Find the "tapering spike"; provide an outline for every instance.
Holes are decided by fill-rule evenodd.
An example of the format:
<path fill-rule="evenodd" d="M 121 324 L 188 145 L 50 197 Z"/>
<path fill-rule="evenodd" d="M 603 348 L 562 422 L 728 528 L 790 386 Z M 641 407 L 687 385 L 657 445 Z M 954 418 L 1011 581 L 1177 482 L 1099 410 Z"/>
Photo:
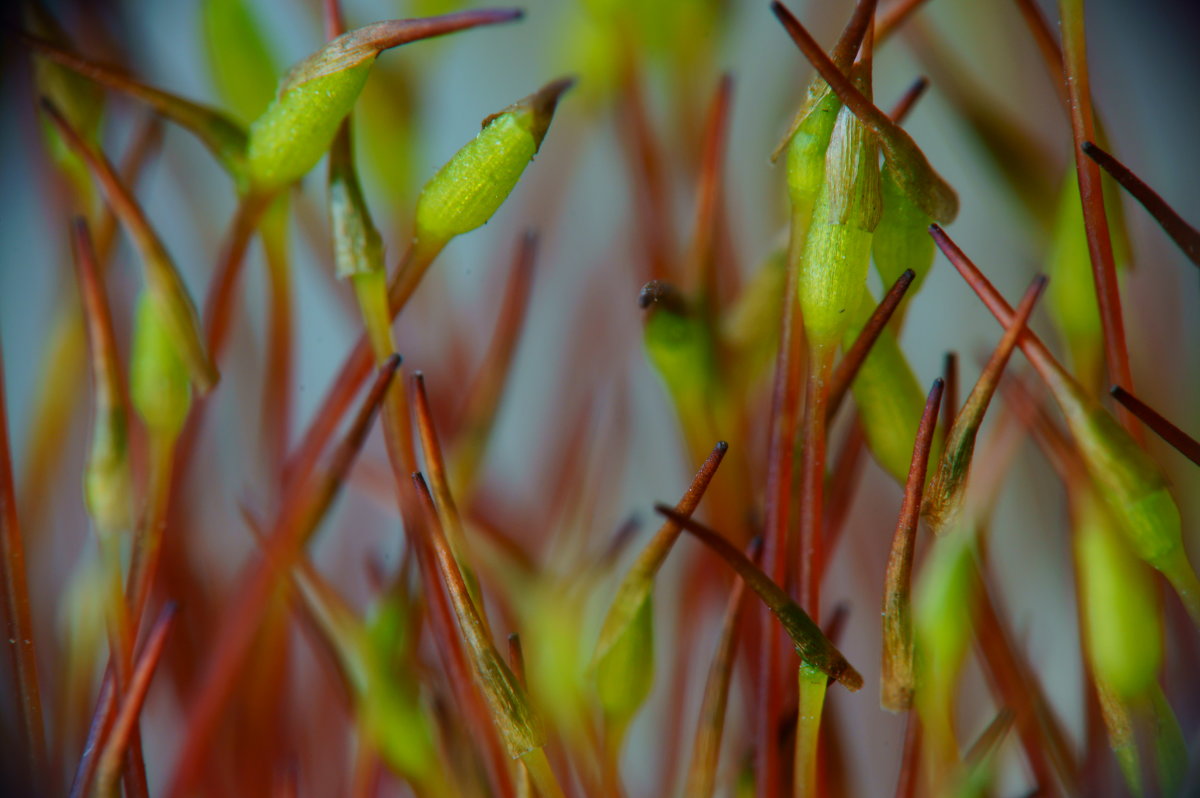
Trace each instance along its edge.
<path fill-rule="evenodd" d="M 803 660 L 853 691 L 860 689 L 863 682 L 861 676 L 828 639 L 813 620 L 788 596 L 786 592 L 718 532 L 664 505 L 658 504 L 654 509 L 698 538 L 730 565 L 760 597 L 764 603 L 780 621 L 794 642 L 797 652 Z"/>
<path fill-rule="evenodd" d="M 955 420 L 948 433 L 944 451 L 929 487 L 923 513 L 936 533 L 940 533 L 956 527 L 955 522 L 963 508 L 965 492 L 977 435 L 987 409 L 1009 359 L 1047 282 L 1043 275 L 1033 280 L 1022 299 L 1012 323 L 1008 327 Z"/>
<path fill-rule="evenodd" d="M 906 90 L 889 112 L 889 117 L 897 124 L 902 124 L 917 102 L 929 87 L 929 80 L 924 76 L 919 76 Z"/>
<path fill-rule="evenodd" d="M 487 700 L 495 723 L 511 757 L 517 759 L 544 746 L 544 736 L 524 690 L 496 650 L 486 631 L 480 615 L 471 601 L 466 584 L 452 554 L 438 520 L 432 495 L 421 473 L 414 473 L 412 480 L 425 515 L 425 534 L 435 555 L 442 582 L 448 594 L 480 688 Z"/>
<path fill-rule="evenodd" d="M 881 674 L 881 706 L 894 712 L 910 709 L 915 685 L 915 673 L 913 659 L 913 636 L 911 602 L 911 572 L 926 472 L 939 408 L 945 383 L 939 378 L 934 383 L 929 393 L 918 430 L 903 499 L 888 558 L 884 584 L 882 669 Z"/>
<path fill-rule="evenodd" d="M 1193 263 L 1200 267 L 1200 231 L 1184 220 L 1161 196 L 1116 158 L 1091 141 L 1084 141 L 1081 148 L 1084 153 L 1110 175 L 1144 207 Z"/>
<path fill-rule="evenodd" d="M 461 570 L 471 600 L 477 611 L 486 631 L 490 634 L 487 614 L 471 558 L 462 520 L 452 493 L 425 385 L 424 375 L 418 371 L 413 374 L 413 410 L 424 454 L 426 469 L 429 474 L 436 500 L 436 512 L 448 539 L 457 565 Z"/>
<path fill-rule="evenodd" d="M 1111 395 L 1157 434 L 1194 463 L 1200 466 L 1200 442 L 1188 435 L 1153 409 L 1119 385 L 1114 385 L 1110 390 Z"/>

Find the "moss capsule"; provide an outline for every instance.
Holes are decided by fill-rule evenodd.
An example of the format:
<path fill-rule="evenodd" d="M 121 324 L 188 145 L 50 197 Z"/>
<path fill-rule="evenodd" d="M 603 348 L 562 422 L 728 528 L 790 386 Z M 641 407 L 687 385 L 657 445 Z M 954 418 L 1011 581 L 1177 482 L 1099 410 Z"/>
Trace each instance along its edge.
<path fill-rule="evenodd" d="M 182 429 L 191 405 L 191 393 L 187 369 L 176 345 L 174 336 L 151 292 L 143 291 L 138 303 L 133 338 L 130 379 L 132 404 L 151 433 L 167 440 L 174 439 Z"/>
<path fill-rule="evenodd" d="M 569 78 L 550 83 L 532 95 L 485 119 L 479 134 L 452 157 L 425 186 L 418 200 L 416 211 L 416 235 L 419 240 L 444 243 L 452 238 L 480 227 L 492 217 L 516 185 L 525 168 L 538 151 L 552 120 L 559 98 L 574 83 Z"/>

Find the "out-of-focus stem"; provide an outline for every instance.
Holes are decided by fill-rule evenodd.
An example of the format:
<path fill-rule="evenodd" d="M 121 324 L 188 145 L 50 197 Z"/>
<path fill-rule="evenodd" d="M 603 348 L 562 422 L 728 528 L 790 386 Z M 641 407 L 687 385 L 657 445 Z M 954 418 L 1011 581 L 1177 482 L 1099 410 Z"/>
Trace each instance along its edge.
<path fill-rule="evenodd" d="M 43 716 L 25 564 L 24 546 L 18 518 L 9 444 L 2 353 L 0 353 L 0 577 L 3 581 L 4 605 L 7 611 L 7 639 L 15 673 L 18 694 L 15 702 L 19 708 L 20 721 L 25 737 L 30 786 L 35 787 L 45 777 L 46 757 Z"/>

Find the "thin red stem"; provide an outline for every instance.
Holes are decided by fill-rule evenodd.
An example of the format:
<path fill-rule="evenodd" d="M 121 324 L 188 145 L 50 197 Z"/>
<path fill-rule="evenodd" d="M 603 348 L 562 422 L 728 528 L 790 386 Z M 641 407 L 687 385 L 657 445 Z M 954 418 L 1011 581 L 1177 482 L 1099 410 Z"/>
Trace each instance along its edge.
<path fill-rule="evenodd" d="M 1109 224 L 1105 208 L 1099 166 L 1082 152 L 1084 143 L 1097 140 L 1093 114 L 1085 35 L 1083 0 L 1059 0 L 1067 90 L 1069 96 L 1075 160 L 1090 258 L 1103 333 L 1107 369 L 1111 382 L 1133 388 L 1121 302 Z M 1142 442 L 1143 433 L 1130 414 L 1123 410 L 1118 415 L 1135 440 Z"/>
<path fill-rule="evenodd" d="M 1200 231 L 1188 223 L 1155 191 L 1115 157 L 1090 141 L 1085 141 L 1082 145 L 1083 152 L 1111 176 L 1144 207 L 1195 265 L 1200 266 Z"/>
<path fill-rule="evenodd" d="M 1110 393 L 1118 402 L 1132 413 L 1152 430 L 1195 464 L 1200 465 L 1200 443 L 1121 386 L 1117 385 L 1111 388 Z"/>

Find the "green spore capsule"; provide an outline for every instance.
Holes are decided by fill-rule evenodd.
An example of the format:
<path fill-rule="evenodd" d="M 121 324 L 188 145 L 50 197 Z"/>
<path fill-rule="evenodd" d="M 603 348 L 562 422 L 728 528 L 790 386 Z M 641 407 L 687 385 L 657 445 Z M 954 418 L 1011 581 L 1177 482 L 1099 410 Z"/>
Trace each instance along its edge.
<path fill-rule="evenodd" d="M 421 241 L 442 243 L 484 225 L 495 213 L 514 188 L 526 167 L 538 151 L 552 120 L 560 96 L 573 85 L 573 79 L 560 79 L 549 84 L 528 97 L 485 119 L 480 133 L 453 156 L 425 186 L 417 202 L 416 215 L 416 238 Z"/>
<path fill-rule="evenodd" d="M 879 222 L 882 211 L 877 151 L 874 138 L 848 108 L 838 111 L 826 154 L 824 177 L 805 241 L 799 273 L 799 302 L 810 350 L 830 355 L 841 341 L 864 294 L 873 232 Z"/>
<path fill-rule="evenodd" d="M 618 740 L 650 693 L 654 675 L 653 590 L 656 576 L 682 531 L 682 526 L 673 520 L 666 520 L 643 550 L 622 581 L 603 623 L 592 664 L 600 706 L 608 720 L 610 731 Z M 701 466 L 676 509 L 683 514 L 693 513 L 728 449 L 722 441 L 712 451 Z"/>
<path fill-rule="evenodd" d="M 893 332 L 885 327 L 867 355 L 851 387 L 868 447 L 876 461 L 902 486 L 906 481 L 912 450 L 925 400 L 919 383 Z M 851 345 L 870 315 L 875 303 L 869 292 L 865 290 L 854 318 L 843 339 L 846 347 Z M 935 438 L 930 460 L 939 458 L 940 442 Z"/>
<path fill-rule="evenodd" d="M 605 641 L 604 653 L 597 657 L 593 666 L 597 693 L 600 705 L 611 726 L 623 731 L 647 699 L 653 686 L 655 667 L 653 621 L 653 605 L 648 591 L 611 641 Z"/>
<path fill-rule="evenodd" d="M 151 292 L 143 291 L 139 298 L 136 314 L 132 348 L 130 380 L 132 403 L 148 429 L 155 435 L 165 440 L 174 440 L 182 428 L 190 408 L 191 392 L 187 368 L 175 343 L 175 338 Z"/>
<path fill-rule="evenodd" d="M 1091 489 L 1081 491 L 1075 506 L 1075 527 L 1074 546 L 1079 579 L 1086 650 L 1091 667 L 1097 678 L 1125 700 L 1141 697 L 1153 685 L 1162 659 L 1163 631 L 1155 584 L 1150 575 L 1112 526 L 1107 508 Z"/>
<path fill-rule="evenodd" d="M 932 266 L 936 248 L 927 231 L 932 219 L 900 188 L 891 165 L 886 163 L 881 173 L 881 191 L 883 212 L 872 240 L 872 254 L 876 269 L 885 285 L 891 285 L 907 270 L 911 269 L 916 275 L 910 290 L 915 295 Z M 902 318 L 906 305 L 898 309 L 898 318 Z"/>
<path fill-rule="evenodd" d="M 328 149 L 340 124 L 354 105 L 375 59 L 384 50 L 416 40 L 480 25 L 508 21 L 519 17 L 521 12 L 509 10 L 481 10 L 425 19 L 384 21 L 371 24 L 339 36 L 298 64 L 284 78 L 275 99 L 250 127 L 246 163 L 252 191 L 270 192 L 292 183 L 310 170 Z"/>
<path fill-rule="evenodd" d="M 1140 557 L 1172 579 L 1180 564 L 1191 574 L 1191 569 L 1183 552 L 1180 513 L 1169 491 L 1166 478 L 1155 462 L 1143 451 L 1107 410 L 1085 397 L 1077 384 L 1069 402 L 1060 402 L 1093 479 L 1121 522 L 1133 549 Z M 1193 573 L 1189 581 L 1196 582 Z"/>
<path fill-rule="evenodd" d="M 675 287 L 660 281 L 650 281 L 639 294 L 639 306 L 646 310 L 643 339 L 648 358 L 667 388 L 690 446 L 704 451 L 717 433 L 717 419 L 720 396 L 716 358 L 711 332 L 703 319 L 689 308 L 681 293 Z"/>
<path fill-rule="evenodd" d="M 795 251 L 801 251 L 824 180 L 827 152 L 832 134 L 842 105 L 822 80 L 810 87 L 805 107 L 801 112 L 786 143 L 786 182 L 792 215 L 792 240 Z"/>

